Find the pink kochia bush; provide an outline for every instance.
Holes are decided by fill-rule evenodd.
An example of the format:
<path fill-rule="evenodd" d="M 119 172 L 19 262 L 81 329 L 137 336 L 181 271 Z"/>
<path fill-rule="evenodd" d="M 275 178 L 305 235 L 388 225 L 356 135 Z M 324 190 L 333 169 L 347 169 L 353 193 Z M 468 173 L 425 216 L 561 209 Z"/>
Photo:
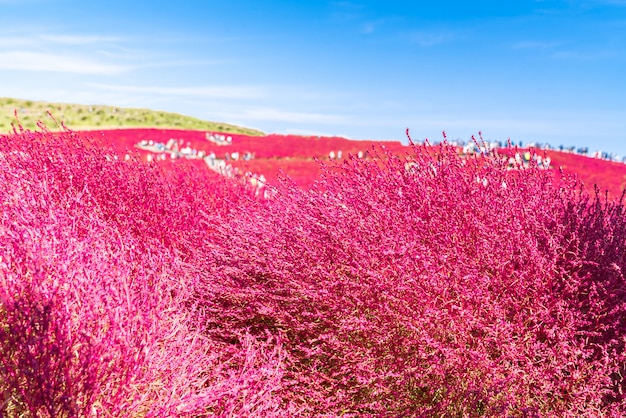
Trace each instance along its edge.
<path fill-rule="evenodd" d="M 564 177 L 555 182 L 550 172 L 533 167 L 510 170 L 493 156 L 462 159 L 450 145 L 411 147 L 405 156 L 373 150 L 374 158 L 323 167 L 324 176 L 312 189 L 297 188 L 286 179 L 263 201 L 239 183 L 183 162 L 165 167 L 115 159 L 115 151 L 87 141 L 69 131 L 54 135 L 45 131 L 20 131 L 0 138 L 0 415 L 13 417 L 362 416 L 622 416 L 626 414 L 626 289 L 624 281 L 626 224 L 624 206 L 582 193 L 577 182 Z"/>
<path fill-rule="evenodd" d="M 272 201 L 256 210 L 244 208 L 207 239 L 206 259 L 207 279 L 196 291 L 198 316 L 204 317 L 206 334 L 210 339 L 230 340 L 234 329 L 262 337 L 269 333 L 282 341 L 285 349 L 283 387 L 276 389 L 284 405 L 301 406 L 303 415 L 400 416 L 624 416 L 626 366 L 624 345 L 626 336 L 625 229 L 624 207 L 583 195 L 574 180 L 563 178 L 557 187 L 551 173 L 534 168 L 509 170 L 495 157 L 460 158 L 453 146 L 413 147 L 405 157 L 382 153 L 372 161 L 353 159 L 329 169 L 316 188 L 304 190 L 285 184 Z"/>
<path fill-rule="evenodd" d="M 204 219 L 206 213 L 226 215 L 247 192 L 234 184 L 228 184 L 211 172 L 198 173 L 178 166 L 165 171 L 134 161 L 117 161 L 113 150 L 86 143 L 70 131 L 56 137 L 49 132 L 22 132 L 0 138 L 0 416 L 20 417 L 137 416 L 186 416 L 220 407 L 222 411 L 235 411 L 237 404 L 223 401 L 230 395 L 236 399 L 240 388 L 264 390 L 265 381 L 275 378 L 262 368 L 280 360 L 280 349 L 273 338 L 258 340 L 244 334 L 236 334 L 242 344 L 236 347 L 211 341 L 193 329 L 197 321 L 183 305 L 188 302 L 187 287 L 200 277 L 189 263 L 205 232 L 212 227 Z M 273 405 L 269 401 L 257 407 L 245 404 L 253 412 Z"/>

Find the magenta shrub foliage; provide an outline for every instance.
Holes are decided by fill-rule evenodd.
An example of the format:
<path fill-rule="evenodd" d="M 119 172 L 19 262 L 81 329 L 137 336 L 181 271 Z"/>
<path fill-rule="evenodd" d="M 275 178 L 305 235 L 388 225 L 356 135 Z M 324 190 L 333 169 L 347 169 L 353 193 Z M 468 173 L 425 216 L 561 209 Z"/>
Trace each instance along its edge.
<path fill-rule="evenodd" d="M 296 403 L 311 415 L 444 416 L 586 416 L 623 415 L 625 314 L 624 276 L 624 206 L 584 197 L 575 181 L 564 179 L 557 188 L 550 173 L 536 168 L 509 170 L 495 157 L 461 158 L 454 147 L 415 147 L 408 156 L 379 155 L 374 161 L 351 160 L 328 170 L 316 189 L 304 190 L 285 185 L 267 206 L 254 211 L 243 210 L 208 239 L 207 264 L 210 280 L 195 292 L 210 338 L 229 340 L 233 329 L 280 336 L 286 349 L 288 391 L 280 393 L 289 404 Z"/>
<path fill-rule="evenodd" d="M 405 155 L 394 155 L 380 148 L 371 150 L 372 159 L 350 158 L 343 163 L 323 167 L 324 175 L 313 189 L 301 189 L 286 180 L 264 201 L 240 183 L 182 163 L 165 167 L 115 159 L 116 151 L 81 139 L 71 131 L 60 133 L 20 131 L 0 139 L 0 415 L 13 417 L 328 416 L 572 416 L 625 416 L 626 364 L 625 216 L 623 204 L 584 193 L 576 181 L 565 177 L 555 182 L 550 172 L 533 167 L 510 170 L 494 156 L 461 158 L 453 146 L 415 146 Z"/>
<path fill-rule="evenodd" d="M 263 366 L 280 361 L 280 345 L 240 334 L 243 350 L 213 343 L 194 330 L 196 321 L 187 308 L 189 284 L 199 279 L 198 269 L 189 264 L 199 243 L 210 228 L 205 214 L 226 216 L 247 191 L 209 172 L 199 173 L 177 166 L 165 171 L 134 161 L 124 162 L 114 159 L 116 151 L 85 143 L 70 131 L 57 136 L 47 132 L 22 132 L 0 137 L 0 387 L 0 416 L 65 417 L 92 416 L 187 416 L 223 405 L 224 410 L 242 408 L 235 387 L 263 390 L 278 369 L 263 370 Z M 237 371 L 248 370 L 245 382 L 240 381 Z M 266 404 L 259 406 L 244 405 L 252 411 L 270 407 Z M 228 394 L 233 400 L 224 403 Z"/>

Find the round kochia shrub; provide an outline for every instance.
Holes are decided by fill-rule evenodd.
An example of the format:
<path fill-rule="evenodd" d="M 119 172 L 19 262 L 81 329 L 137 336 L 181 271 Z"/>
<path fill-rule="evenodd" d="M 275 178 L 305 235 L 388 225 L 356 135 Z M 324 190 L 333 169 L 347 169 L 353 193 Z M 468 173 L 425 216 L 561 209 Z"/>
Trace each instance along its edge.
<path fill-rule="evenodd" d="M 280 367 L 268 367 L 281 362 L 280 343 L 268 336 L 261 341 L 243 333 L 236 335 L 242 343 L 237 347 L 209 340 L 193 330 L 196 320 L 185 306 L 190 298 L 187 291 L 200 276 L 192 263 L 209 225 L 202 213 L 225 216 L 247 191 L 209 171 L 194 171 L 182 165 L 163 170 L 134 161 L 119 161 L 114 150 L 84 141 L 71 131 L 55 134 L 45 131 L 37 132 L 22 131 L 9 135 L 0 135 L 0 417 L 184 417 L 216 411 L 238 415 L 240 410 L 255 413 L 276 407 L 267 388 L 280 374 Z M 241 401 L 239 393 L 245 390 L 267 400 L 257 405 Z"/>
<path fill-rule="evenodd" d="M 268 204 L 240 210 L 208 237 L 204 246 L 206 278 L 194 292 L 196 310 L 207 338 L 239 345 L 232 331 L 277 337 L 285 348 L 283 386 L 275 389 L 284 406 L 299 408 L 302 415 L 395 416 L 621 416 L 626 413 L 624 402 L 625 380 L 626 296 L 624 278 L 626 225 L 623 205 L 585 196 L 575 180 L 564 178 L 555 183 L 553 173 L 533 167 L 509 170 L 500 159 L 489 156 L 463 159 L 452 146 L 414 146 L 406 157 L 382 154 L 369 161 L 352 158 L 338 166 L 328 167 L 318 185 L 306 191 L 285 183 Z"/>

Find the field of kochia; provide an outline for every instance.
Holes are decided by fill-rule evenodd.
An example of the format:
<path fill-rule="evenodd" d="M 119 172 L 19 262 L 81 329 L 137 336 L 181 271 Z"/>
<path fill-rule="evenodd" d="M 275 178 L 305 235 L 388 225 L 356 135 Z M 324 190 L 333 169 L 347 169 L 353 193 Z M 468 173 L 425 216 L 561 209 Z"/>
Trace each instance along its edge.
<path fill-rule="evenodd" d="M 142 158 L 111 158 L 121 152 L 75 132 L 20 131 L 0 138 L 0 416 L 17 417 L 367 417 L 593 417 L 626 416 L 626 212 L 619 196 L 612 192 L 608 199 L 563 171 L 509 166 L 501 159 L 489 156 L 460 157 L 455 146 L 369 147 L 369 158 L 355 158 L 344 148 L 344 161 L 315 163 L 317 180 L 303 187 L 287 179 L 272 179 L 270 199 L 262 199 L 242 179 L 225 177 L 185 160 L 147 162 Z M 259 168 L 274 157 L 256 151 Z"/>
<path fill-rule="evenodd" d="M 398 141 L 351 140 L 341 137 L 326 137 L 270 134 L 262 136 L 237 133 L 227 133 L 232 139 L 230 146 L 218 146 L 207 141 L 205 131 L 161 128 L 123 128 L 121 129 L 97 130 L 79 133 L 83 136 L 98 138 L 107 144 L 114 144 L 119 150 L 134 149 L 142 140 L 166 143 L 172 138 L 206 153 L 214 152 L 218 158 L 224 158 L 225 153 L 237 152 L 242 155 L 247 152 L 255 156 L 253 160 L 229 162 L 242 171 L 263 174 L 272 182 L 276 181 L 281 171 L 285 173 L 299 186 L 310 187 L 320 176 L 320 166 L 316 159 L 328 160 L 330 152 L 337 154 L 341 151 L 344 158 L 351 154 L 368 153 L 375 144 L 383 145 L 386 150 L 401 156 L 410 150 Z M 551 168 L 557 175 L 560 170 L 569 175 L 576 175 L 592 192 L 595 184 L 603 194 L 607 189 L 612 199 L 618 199 L 626 186 L 626 164 L 598 159 L 566 152 L 551 150 L 536 150 L 537 156 L 548 157 L 552 160 Z M 511 147 L 497 150 L 502 155 L 514 155 L 517 151 Z M 135 149 L 145 159 L 146 151 Z M 529 149 L 519 149 L 522 154 Z"/>

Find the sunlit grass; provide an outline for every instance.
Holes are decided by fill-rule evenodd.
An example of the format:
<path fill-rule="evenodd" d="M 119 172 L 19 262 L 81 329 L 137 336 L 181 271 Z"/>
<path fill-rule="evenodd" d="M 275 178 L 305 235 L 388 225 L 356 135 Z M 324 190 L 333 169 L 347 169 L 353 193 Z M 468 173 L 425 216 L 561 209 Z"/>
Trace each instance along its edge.
<path fill-rule="evenodd" d="M 113 107 L 114 106 L 53 103 L 7 98 L 0 98 L 0 132 L 10 132 L 13 124 L 17 126 L 18 122 L 15 118 L 16 110 L 20 125 L 28 129 L 36 129 L 38 121 L 42 121 L 51 129 L 57 129 L 56 123 L 63 123 L 68 127 L 74 129 L 97 129 L 127 127 L 154 127 L 201 130 L 252 135 L 263 135 L 261 131 L 223 123 L 207 121 L 175 113 L 146 109 Z M 48 111 L 52 114 L 56 121 L 49 116 Z"/>

